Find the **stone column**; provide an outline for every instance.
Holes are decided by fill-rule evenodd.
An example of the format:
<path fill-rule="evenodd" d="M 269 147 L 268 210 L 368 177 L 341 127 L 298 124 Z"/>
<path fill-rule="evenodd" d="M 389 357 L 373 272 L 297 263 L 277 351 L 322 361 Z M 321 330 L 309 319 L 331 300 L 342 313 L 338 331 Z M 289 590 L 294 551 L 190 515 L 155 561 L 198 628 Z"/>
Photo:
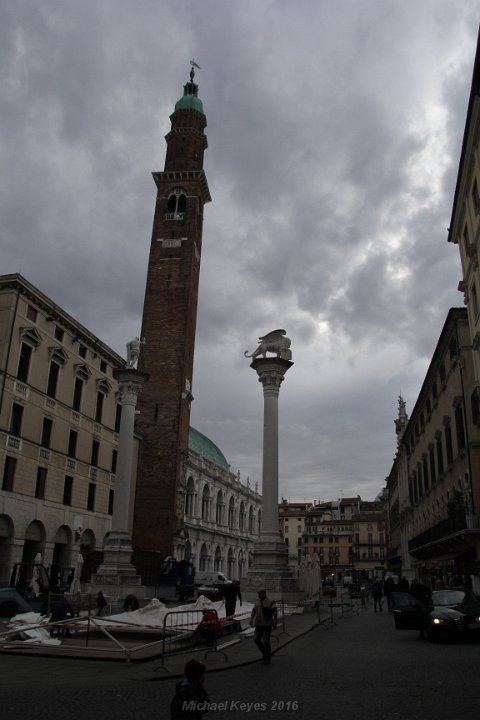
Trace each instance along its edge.
<path fill-rule="evenodd" d="M 257 587 L 264 587 L 269 595 L 275 599 L 291 602 L 302 599 L 304 594 L 299 591 L 297 579 L 293 575 L 292 570 L 288 565 L 288 548 L 280 536 L 278 524 L 278 410 L 279 389 L 287 370 L 294 364 L 289 360 L 281 357 L 255 358 L 250 366 L 256 371 L 263 386 L 264 406 L 262 513 L 262 523 L 260 536 L 253 553 L 253 563 L 242 583 L 242 592 L 247 600 L 255 600 Z"/>
<path fill-rule="evenodd" d="M 103 563 L 91 580 L 91 592 L 101 591 L 107 595 L 121 598 L 132 592 L 138 595 L 142 595 L 141 579 L 131 562 L 132 544 L 129 529 L 129 522 L 135 411 L 137 400 L 148 375 L 131 367 L 113 370 L 113 375 L 119 384 L 119 403 L 122 407 L 116 472 L 112 521 L 112 528 L 105 539 Z"/>
<path fill-rule="evenodd" d="M 260 540 L 260 544 L 271 543 L 277 544 L 279 540 L 278 519 L 278 404 L 280 386 L 288 369 L 294 364 L 290 361 L 278 357 L 257 359 L 252 362 L 251 367 L 259 374 L 259 381 L 263 385 L 264 407 L 264 416 L 262 488 L 262 524 Z"/>

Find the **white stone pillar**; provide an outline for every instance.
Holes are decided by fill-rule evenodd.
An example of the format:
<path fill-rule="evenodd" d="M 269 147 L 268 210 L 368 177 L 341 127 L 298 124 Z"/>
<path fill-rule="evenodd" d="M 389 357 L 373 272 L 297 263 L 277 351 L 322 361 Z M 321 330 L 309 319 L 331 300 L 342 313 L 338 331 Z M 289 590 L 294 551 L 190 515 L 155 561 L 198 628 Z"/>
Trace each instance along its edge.
<path fill-rule="evenodd" d="M 115 485 L 112 524 L 112 531 L 129 532 L 129 518 L 134 435 L 135 411 L 138 397 L 148 376 L 135 369 L 129 368 L 114 371 L 113 375 L 119 384 L 119 394 L 118 401 L 122 408 L 119 436 L 117 463 L 115 477 Z"/>
<path fill-rule="evenodd" d="M 264 403 L 263 465 L 262 504 L 262 521 L 261 540 L 275 542 L 279 539 L 278 522 L 278 403 L 280 385 L 283 381 L 285 373 L 293 363 L 279 358 L 271 359 L 258 359 L 252 362 L 251 367 L 256 370 L 263 387 Z"/>
<path fill-rule="evenodd" d="M 133 592 L 139 596 L 143 596 L 145 592 L 141 585 L 141 577 L 137 575 L 131 560 L 132 544 L 128 526 L 132 469 L 135 409 L 138 396 L 149 375 L 130 367 L 123 369 L 114 369 L 113 375 L 119 384 L 119 401 L 122 406 L 114 497 L 112 521 L 112 529 L 106 536 L 103 551 L 103 561 L 96 574 L 91 577 L 90 592 L 101 591 L 109 598 L 120 599 Z"/>

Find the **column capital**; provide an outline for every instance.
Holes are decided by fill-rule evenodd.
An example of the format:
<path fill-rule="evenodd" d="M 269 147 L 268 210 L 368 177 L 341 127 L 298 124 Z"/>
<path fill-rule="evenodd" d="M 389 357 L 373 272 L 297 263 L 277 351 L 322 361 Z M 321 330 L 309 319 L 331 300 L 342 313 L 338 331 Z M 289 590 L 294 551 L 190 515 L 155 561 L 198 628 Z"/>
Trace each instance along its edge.
<path fill-rule="evenodd" d="M 263 386 L 264 392 L 272 392 L 278 395 L 279 389 L 282 382 L 287 371 L 294 363 L 288 360 L 278 357 L 272 357 L 270 358 L 258 358 L 253 361 L 250 366 L 256 371 Z"/>
<path fill-rule="evenodd" d="M 118 400 L 121 405 L 132 405 L 136 406 L 137 400 L 145 382 L 148 381 L 149 375 L 134 368 L 113 369 L 113 377 L 117 380 L 118 384 L 119 396 Z"/>

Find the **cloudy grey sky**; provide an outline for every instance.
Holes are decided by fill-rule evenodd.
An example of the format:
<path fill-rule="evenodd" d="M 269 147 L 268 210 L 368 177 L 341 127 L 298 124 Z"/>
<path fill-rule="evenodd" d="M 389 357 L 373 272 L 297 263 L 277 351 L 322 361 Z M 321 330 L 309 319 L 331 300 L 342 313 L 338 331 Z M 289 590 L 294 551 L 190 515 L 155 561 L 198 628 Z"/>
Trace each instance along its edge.
<path fill-rule="evenodd" d="M 394 422 L 399 392 L 413 406 L 449 307 L 463 304 L 456 288 L 461 275 L 458 248 L 446 243 L 466 113 L 480 13 L 477 0 L 84 0 L 0 0 L 0 161 L 1 273 L 19 272 L 123 356 L 127 339 L 139 334 L 155 196 L 151 172 L 163 169 L 169 117 L 188 77 L 190 57 L 202 65 L 196 76 L 208 121 L 205 166 L 213 201 L 206 207 L 191 423 L 220 447 L 235 470 L 261 484 L 263 410 L 262 389 L 242 352 L 255 349 L 257 336 L 282 326 L 292 339 L 293 363 L 280 391 L 280 494 L 292 500 L 332 499 L 357 493 L 369 500 L 381 490 L 396 449 Z"/>

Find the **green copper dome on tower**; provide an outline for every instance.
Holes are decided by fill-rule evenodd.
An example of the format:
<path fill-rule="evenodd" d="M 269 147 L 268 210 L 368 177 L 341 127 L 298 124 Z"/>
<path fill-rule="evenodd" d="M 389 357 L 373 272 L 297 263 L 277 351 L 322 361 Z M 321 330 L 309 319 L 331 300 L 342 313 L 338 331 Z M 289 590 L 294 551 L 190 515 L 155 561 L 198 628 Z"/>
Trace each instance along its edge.
<path fill-rule="evenodd" d="M 175 104 L 175 111 L 183 109 L 194 109 L 203 114 L 204 114 L 203 105 L 202 101 L 198 97 L 198 85 L 193 82 L 195 74 L 194 67 L 199 67 L 193 59 L 190 63 L 192 65 L 190 73 L 190 82 L 187 82 L 184 86 L 184 96 Z"/>

